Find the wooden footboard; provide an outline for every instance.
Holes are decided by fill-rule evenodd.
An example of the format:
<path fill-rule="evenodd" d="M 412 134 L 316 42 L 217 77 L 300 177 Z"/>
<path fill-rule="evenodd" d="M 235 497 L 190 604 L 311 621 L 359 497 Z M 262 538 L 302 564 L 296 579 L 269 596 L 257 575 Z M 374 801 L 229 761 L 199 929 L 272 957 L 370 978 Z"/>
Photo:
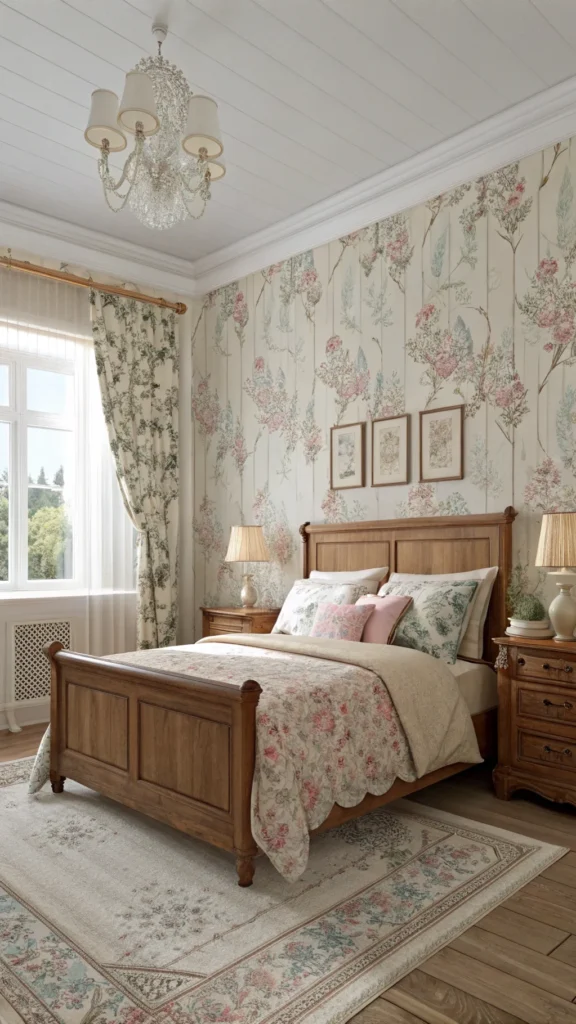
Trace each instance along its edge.
<path fill-rule="evenodd" d="M 60 793 L 67 777 L 188 834 L 235 853 L 240 886 L 251 885 L 254 873 L 254 859 L 258 851 L 251 832 L 250 808 L 256 745 L 256 708 L 262 688 L 250 679 L 240 687 L 199 678 L 146 669 L 65 651 L 57 641 L 44 650 L 51 663 L 51 754 L 50 777 L 53 790 Z M 410 783 L 398 780 L 384 796 L 367 796 L 357 806 L 345 809 L 336 804 L 318 831 L 329 829 L 466 769 L 468 764 L 452 764 Z M 490 756 L 496 729 L 496 710 L 473 716 L 482 755 Z"/>
<path fill-rule="evenodd" d="M 57 641 L 45 649 L 51 663 L 51 752 L 50 775 L 53 791 L 60 792 L 67 777 L 178 829 L 236 854 L 239 885 L 251 885 L 257 848 L 252 837 L 250 823 L 250 799 L 255 759 L 255 712 L 261 690 L 257 683 L 249 680 L 240 687 L 198 678 L 149 670 L 65 651 Z"/>

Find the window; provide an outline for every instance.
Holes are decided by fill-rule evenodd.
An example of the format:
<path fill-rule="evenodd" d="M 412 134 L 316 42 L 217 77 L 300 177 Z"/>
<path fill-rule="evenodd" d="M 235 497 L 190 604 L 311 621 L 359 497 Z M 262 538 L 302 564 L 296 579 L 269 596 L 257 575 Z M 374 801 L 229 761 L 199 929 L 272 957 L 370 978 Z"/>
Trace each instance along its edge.
<path fill-rule="evenodd" d="M 84 528 L 77 499 L 82 482 L 81 446 L 83 433 L 78 413 L 84 386 L 84 359 L 78 358 L 85 345 L 42 333 L 42 345 L 32 344 L 38 333 L 18 328 L 19 351 L 8 348 L 11 332 L 9 325 L 0 325 L 0 588 L 14 590 L 66 587 L 73 588 L 82 585 L 81 543 Z M 29 350 L 42 348 L 42 354 Z"/>
<path fill-rule="evenodd" d="M 8 592 L 72 591 L 99 598 L 86 604 L 88 618 L 86 629 L 95 650 L 104 650 L 114 629 L 107 595 L 133 595 L 135 583 L 135 532 L 123 503 L 103 414 L 92 339 L 89 298 L 85 291 L 59 282 L 0 268 L 0 599 Z M 131 607 L 121 601 L 114 610 Z"/>
<path fill-rule="evenodd" d="M 91 340 L 0 321 L 0 591 L 78 590 L 131 592 L 134 585 L 134 531 L 124 510 L 104 423 Z"/>

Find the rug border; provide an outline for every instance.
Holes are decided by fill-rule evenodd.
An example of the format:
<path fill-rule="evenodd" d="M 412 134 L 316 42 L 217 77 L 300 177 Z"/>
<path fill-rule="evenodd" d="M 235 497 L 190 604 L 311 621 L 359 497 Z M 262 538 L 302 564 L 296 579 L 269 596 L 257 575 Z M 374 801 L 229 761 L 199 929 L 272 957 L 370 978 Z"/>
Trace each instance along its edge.
<path fill-rule="evenodd" d="M 426 960 L 445 947 L 569 852 L 570 847 L 562 847 L 467 818 L 409 800 L 401 799 L 394 804 L 402 812 L 431 819 L 439 819 L 462 828 L 463 822 L 480 827 L 495 838 L 516 842 L 521 841 L 533 848 L 529 856 L 497 882 L 492 883 L 493 890 L 487 903 L 485 893 L 479 893 L 442 918 L 447 930 L 442 938 L 437 940 L 425 934 L 412 938 L 380 964 L 370 968 L 355 984 L 363 978 L 374 978 L 369 995 L 346 1008 L 342 1007 L 344 992 L 336 993 L 319 1009 L 297 1019 L 299 1024 L 345 1024 Z M 390 977 L 384 984 L 376 978 L 385 970 Z M 331 1012 L 331 1005 L 336 1001 L 341 1003 L 335 1014 Z M 281 1024 L 281 1016 L 276 1021 L 272 1018 L 269 1024 Z"/>
<path fill-rule="evenodd" d="M 475 829 L 487 836 L 530 847 L 527 856 L 499 880 L 491 883 L 489 896 L 483 891 L 470 898 L 466 903 L 449 912 L 442 920 L 442 937 L 435 937 L 426 932 L 409 939 L 398 949 L 380 963 L 369 968 L 353 982 L 332 995 L 322 1005 L 291 1019 L 292 1024 L 345 1024 L 427 959 L 447 946 L 455 939 L 569 852 L 569 848 L 555 845 L 515 832 L 410 800 L 400 799 L 393 804 L 401 813 L 432 820 L 439 820 L 454 827 Z M 34 760 L 34 754 L 0 763 L 0 778 L 3 766 L 10 767 Z M 354 997 L 353 991 L 359 984 L 364 987 L 363 981 L 370 990 L 360 997 Z M 270 1019 L 270 1024 L 282 1024 L 286 1008 Z M 26 784 L 26 780 L 8 783 L 4 788 Z M 85 950 L 79 950 L 84 958 L 88 955 Z M 101 970 L 101 965 L 93 962 L 94 966 Z M 53 922 L 44 921 L 53 929 Z M 346 1000 L 346 989 L 350 992 Z"/>

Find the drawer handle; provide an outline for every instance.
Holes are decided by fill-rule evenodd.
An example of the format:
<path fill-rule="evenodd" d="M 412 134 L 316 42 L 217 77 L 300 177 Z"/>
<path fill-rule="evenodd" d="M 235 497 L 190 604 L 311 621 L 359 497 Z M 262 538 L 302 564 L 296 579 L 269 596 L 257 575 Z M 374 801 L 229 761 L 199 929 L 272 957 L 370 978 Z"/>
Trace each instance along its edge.
<path fill-rule="evenodd" d="M 573 666 L 571 665 L 565 665 L 564 667 L 564 671 L 567 673 L 572 673 L 573 669 Z"/>
<path fill-rule="evenodd" d="M 542 667 L 545 670 L 549 670 L 550 668 L 550 667 L 549 663 L 544 663 L 543 662 Z"/>
<path fill-rule="evenodd" d="M 572 752 L 570 748 L 559 749 L 550 747 L 549 745 L 545 745 L 543 748 L 544 751 L 548 753 L 556 753 L 568 756 L 572 756 Z"/>
<path fill-rule="evenodd" d="M 563 708 L 569 710 L 573 709 L 573 704 L 568 701 L 561 703 L 555 703 L 548 699 L 545 699 L 541 702 L 547 707 L 554 707 Z"/>
<path fill-rule="evenodd" d="M 518 664 L 522 666 L 525 665 L 525 660 L 523 657 L 519 657 L 518 660 Z"/>

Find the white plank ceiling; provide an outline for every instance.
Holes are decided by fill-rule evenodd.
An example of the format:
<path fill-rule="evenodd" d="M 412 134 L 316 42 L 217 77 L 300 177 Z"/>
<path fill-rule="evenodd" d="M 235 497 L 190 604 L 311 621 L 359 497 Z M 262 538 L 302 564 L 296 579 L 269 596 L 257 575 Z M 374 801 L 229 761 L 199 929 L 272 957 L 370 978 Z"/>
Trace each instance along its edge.
<path fill-rule="evenodd" d="M 175 256 L 194 259 L 224 247 L 375 174 L 576 73 L 576 0 L 171 0 L 0 0 L 0 199 Z M 160 14 L 170 25 L 163 53 L 183 69 L 193 90 L 212 95 L 219 103 L 228 169 L 226 179 L 213 185 L 213 199 L 204 218 L 164 232 L 147 230 L 127 210 L 115 216 L 105 205 L 96 169 L 97 154 L 82 138 L 92 89 L 103 86 L 121 94 L 125 74 L 143 54 L 156 52 L 150 24 Z"/>

